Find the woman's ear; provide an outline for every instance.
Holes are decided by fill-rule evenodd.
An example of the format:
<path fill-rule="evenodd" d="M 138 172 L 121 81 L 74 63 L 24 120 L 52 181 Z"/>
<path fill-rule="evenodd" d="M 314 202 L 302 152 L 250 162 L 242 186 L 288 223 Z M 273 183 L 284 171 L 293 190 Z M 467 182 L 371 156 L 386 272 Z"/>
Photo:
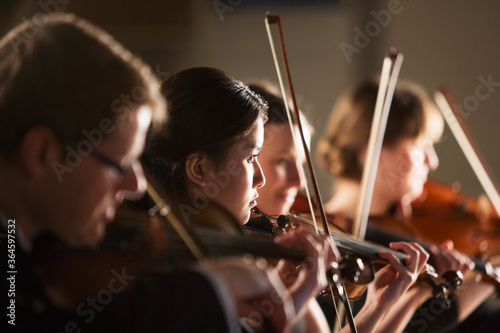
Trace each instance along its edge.
<path fill-rule="evenodd" d="M 186 159 L 185 166 L 187 178 L 192 182 L 201 187 L 203 187 L 207 184 L 209 171 L 213 169 L 213 161 L 210 160 L 205 153 L 201 152 L 197 152 L 189 155 Z"/>
<path fill-rule="evenodd" d="M 53 163 L 59 160 L 61 152 L 59 143 L 55 135 L 52 130 L 46 127 L 36 127 L 29 130 L 22 140 L 20 146 L 20 157 L 24 168 L 30 177 L 38 178 L 42 177 L 49 172 L 54 172 Z"/>

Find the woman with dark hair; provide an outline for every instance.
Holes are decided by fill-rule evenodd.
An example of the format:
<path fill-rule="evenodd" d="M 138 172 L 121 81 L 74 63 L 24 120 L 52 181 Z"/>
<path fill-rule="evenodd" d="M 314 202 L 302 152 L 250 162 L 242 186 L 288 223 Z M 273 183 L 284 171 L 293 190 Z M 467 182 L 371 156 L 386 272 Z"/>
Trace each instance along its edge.
<path fill-rule="evenodd" d="M 267 106 L 263 100 L 242 83 L 228 76 L 221 71 L 210 68 L 193 68 L 175 74 L 161 83 L 161 91 L 168 101 L 169 122 L 159 131 L 151 132 L 147 139 L 143 160 L 146 166 L 154 176 L 154 180 L 163 195 L 173 202 L 179 202 L 191 199 L 204 201 L 210 200 L 223 205 L 242 224 L 248 220 L 251 208 L 256 205 L 257 189 L 264 185 L 265 179 L 259 164 L 256 159 L 263 144 L 262 131 L 263 125 L 267 120 Z"/>
<path fill-rule="evenodd" d="M 204 208 L 211 201 L 220 205 L 233 215 L 239 224 L 243 224 L 250 218 L 250 209 L 256 206 L 257 190 L 265 184 L 264 176 L 257 160 L 257 156 L 263 144 L 263 125 L 267 120 L 267 104 L 245 85 L 219 70 L 211 68 L 192 68 L 173 75 L 162 82 L 161 91 L 167 100 L 169 121 L 161 130 L 150 132 L 146 141 L 146 147 L 142 158 L 146 172 L 159 190 L 188 223 L 191 216 Z M 294 243 L 304 249 L 309 257 L 313 259 L 316 269 L 302 269 L 296 280 L 288 284 L 288 290 L 293 298 L 296 312 L 300 312 L 309 299 L 326 287 L 325 270 L 337 257 L 337 248 L 327 239 L 310 235 L 301 231 L 289 234 L 280 241 L 286 246 Z M 244 318 L 246 313 L 240 313 Z"/>
<path fill-rule="evenodd" d="M 394 223 L 407 230 L 412 230 L 406 219 L 411 213 L 411 202 L 420 196 L 429 172 L 437 168 L 439 161 L 433 145 L 441 139 L 444 123 L 438 110 L 419 86 L 401 80 L 397 86 L 393 97 L 375 182 L 370 212 L 371 217 L 384 216 L 394 216 Z M 348 218 L 353 218 L 359 198 L 362 172 L 365 159 L 366 149 L 378 91 L 378 80 L 372 79 L 361 82 L 350 89 L 340 97 L 334 107 L 324 135 L 318 145 L 318 161 L 335 179 L 332 198 L 324 205 L 327 212 L 333 214 L 341 214 Z M 472 312 L 493 290 L 492 286 L 474 281 L 475 275 L 470 269 L 472 264 L 470 259 L 453 248 L 453 242 L 448 241 L 439 246 L 431 247 L 431 263 L 440 275 L 448 270 L 461 271 L 466 275 L 465 282 L 450 309 L 446 311 L 441 305 L 437 311 L 442 316 L 434 316 L 432 322 L 419 310 L 405 331 L 445 331 L 455 326 Z M 423 302 L 428 291 L 423 293 L 414 292 Z M 416 311 L 421 302 L 411 302 Z M 395 310 L 394 315 L 400 315 Z"/>
<path fill-rule="evenodd" d="M 150 175 L 150 179 L 186 221 L 211 201 L 218 203 L 232 214 L 241 225 L 249 219 L 251 209 L 256 206 L 257 192 L 266 182 L 257 158 L 264 141 L 264 125 L 267 120 L 267 104 L 243 83 L 228 76 L 222 71 L 211 68 L 193 68 L 175 74 L 162 82 L 161 91 L 167 100 L 169 122 L 161 129 L 149 133 L 143 158 L 145 172 Z M 297 270 L 293 267 L 293 272 L 283 270 L 293 265 L 278 264 L 277 271 L 284 281 L 292 298 L 296 313 L 302 312 L 311 299 L 326 287 L 325 269 L 338 258 L 338 250 L 329 238 L 310 234 L 303 230 L 294 230 L 279 240 L 282 245 L 295 245 L 304 249 L 315 269 L 303 267 Z M 404 293 L 424 268 L 427 257 L 426 253 L 415 245 L 406 243 L 393 246 L 409 254 L 409 266 L 404 266 L 392 256 L 385 253 L 380 254 L 390 262 L 392 269 L 388 267 L 382 270 L 382 277 L 392 281 L 390 286 L 377 289 L 380 303 L 367 306 L 357 317 L 361 329 L 371 332 L 397 297 Z M 240 316 L 248 318 L 248 309 L 240 311 Z M 252 326 L 259 329 L 258 324 L 254 322 Z"/>

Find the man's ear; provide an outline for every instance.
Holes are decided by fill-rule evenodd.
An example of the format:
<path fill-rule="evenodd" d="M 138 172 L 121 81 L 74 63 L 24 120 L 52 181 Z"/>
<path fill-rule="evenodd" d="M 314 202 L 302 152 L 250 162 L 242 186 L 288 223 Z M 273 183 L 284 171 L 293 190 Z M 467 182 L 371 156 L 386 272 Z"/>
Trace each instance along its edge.
<path fill-rule="evenodd" d="M 202 152 L 198 152 L 190 155 L 186 159 L 185 165 L 187 178 L 197 185 L 203 187 L 205 186 L 208 180 L 208 171 L 212 169 L 213 163 L 210 159 L 208 159 L 206 154 Z"/>
<path fill-rule="evenodd" d="M 20 150 L 20 154 L 21 160 L 26 171 L 29 175 L 35 178 L 39 178 L 43 176 L 48 172 L 53 172 L 52 164 L 60 158 L 61 151 L 59 143 L 53 131 L 47 127 L 40 126 L 30 129 L 21 141 Z"/>

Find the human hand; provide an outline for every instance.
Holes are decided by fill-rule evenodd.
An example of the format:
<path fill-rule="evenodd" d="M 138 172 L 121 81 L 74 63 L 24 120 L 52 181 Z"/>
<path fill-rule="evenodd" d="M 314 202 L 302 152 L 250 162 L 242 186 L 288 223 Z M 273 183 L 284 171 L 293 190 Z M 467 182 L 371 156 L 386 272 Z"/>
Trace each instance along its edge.
<path fill-rule="evenodd" d="M 390 263 L 376 273 L 374 281 L 368 287 L 369 292 L 378 304 L 380 306 L 388 306 L 393 303 L 403 295 L 425 269 L 429 255 L 418 243 L 413 243 L 398 242 L 389 244 L 392 249 L 401 250 L 408 255 L 404 263 L 398 260 L 393 254 L 382 252 L 379 255 Z"/>
<path fill-rule="evenodd" d="M 303 249 L 306 254 L 306 259 L 297 268 L 297 263 L 284 260 L 280 261 L 276 269 L 278 273 L 287 287 L 294 300 L 295 308 L 297 312 L 305 305 L 310 298 L 315 296 L 327 287 L 328 283 L 326 273 L 327 269 L 340 258 L 340 254 L 332 239 L 325 235 L 317 235 L 303 229 L 295 229 L 276 239 L 277 243 L 283 246 L 294 246 Z"/>
<path fill-rule="evenodd" d="M 420 245 L 413 243 L 398 242 L 389 244 L 392 249 L 401 250 L 408 255 L 404 262 L 399 261 L 393 254 L 382 252 L 379 255 L 390 263 L 376 272 L 374 281 L 369 284 L 366 302 L 355 318 L 358 330 L 365 332 L 378 332 L 376 331 L 392 332 L 400 331 L 398 328 L 406 322 L 407 317 L 398 312 L 398 316 L 395 321 L 390 318 L 389 314 L 397 302 L 403 299 L 408 289 L 412 286 L 419 276 L 425 269 L 429 255 Z M 350 332 L 350 330 L 344 328 L 344 331 Z M 412 314 L 415 310 L 410 310 Z"/>
<path fill-rule="evenodd" d="M 452 240 L 447 240 L 439 246 L 433 245 L 430 248 L 431 259 L 430 261 L 432 265 L 440 276 L 444 273 L 448 271 L 460 271 L 463 275 L 474 268 L 474 263 L 469 257 L 455 249 L 454 250 L 454 245 Z"/>
<path fill-rule="evenodd" d="M 236 308 L 238 316 L 257 332 L 273 331 L 282 332 L 294 321 L 296 313 L 292 297 L 282 282 L 276 271 L 268 268 L 267 263 L 263 258 L 255 260 L 252 256 L 242 257 L 205 262 L 204 266 L 217 277 L 218 282 L 227 290 Z"/>

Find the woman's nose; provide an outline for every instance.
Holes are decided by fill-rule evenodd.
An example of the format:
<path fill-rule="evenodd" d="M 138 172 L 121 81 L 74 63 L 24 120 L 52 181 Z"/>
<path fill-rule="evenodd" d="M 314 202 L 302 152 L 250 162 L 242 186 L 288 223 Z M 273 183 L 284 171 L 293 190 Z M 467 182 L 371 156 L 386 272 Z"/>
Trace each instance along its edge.
<path fill-rule="evenodd" d="M 425 162 L 429 168 L 430 170 L 434 170 L 438 167 L 439 163 L 439 159 L 437 154 L 433 145 L 427 145 L 425 149 Z"/>
<path fill-rule="evenodd" d="M 264 174 L 260 165 L 260 164 L 256 158 L 254 165 L 255 170 L 254 172 L 253 185 L 255 188 L 259 188 L 264 186 L 266 181 L 265 178 Z"/>
<path fill-rule="evenodd" d="M 301 165 L 297 163 L 292 163 L 294 164 L 291 164 L 289 169 L 288 172 L 288 184 L 292 187 L 296 187 L 300 189 L 304 188 L 305 184 L 305 180 L 301 169 Z"/>

